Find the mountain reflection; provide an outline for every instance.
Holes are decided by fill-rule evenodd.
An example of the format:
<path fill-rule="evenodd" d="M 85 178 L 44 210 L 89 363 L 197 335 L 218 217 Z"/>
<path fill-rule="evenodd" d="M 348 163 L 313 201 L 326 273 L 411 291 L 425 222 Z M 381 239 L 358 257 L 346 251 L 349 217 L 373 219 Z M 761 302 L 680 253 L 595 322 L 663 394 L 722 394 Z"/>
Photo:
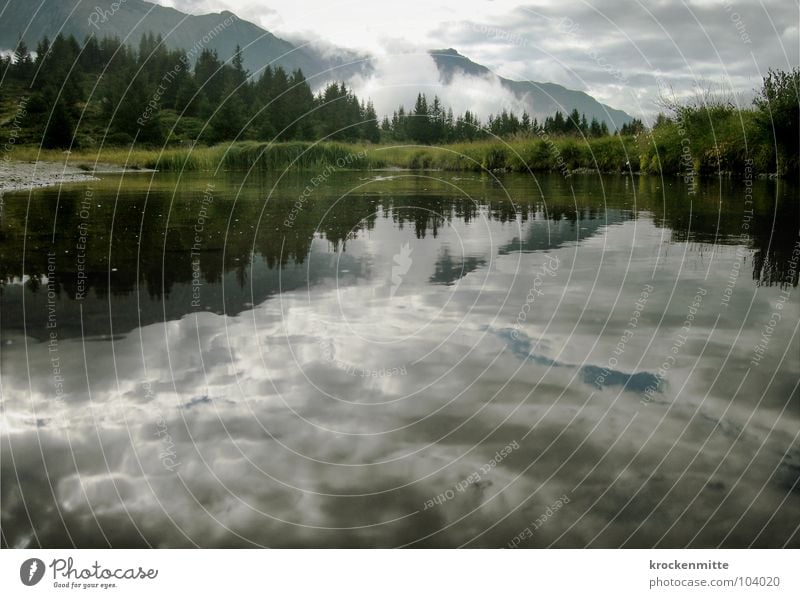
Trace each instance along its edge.
<path fill-rule="evenodd" d="M 1 225 L 3 427 L 0 444 L 3 547 L 276 546 L 298 547 L 505 546 L 562 495 L 571 502 L 522 546 L 796 546 L 798 467 L 798 300 L 792 259 L 797 243 L 797 200 L 785 186 L 758 180 L 754 186 L 755 212 L 744 232 L 736 181 L 688 198 L 677 182 L 611 177 L 458 177 L 449 173 L 404 173 L 388 178 L 369 173 L 338 173 L 300 202 L 306 174 L 248 180 L 239 175 L 142 175 L 4 196 Z M 429 501 L 481 470 L 481 481 L 432 508 Z M 769 325 L 771 332 L 758 366 L 751 363 Z M 485 465 L 510 444 L 515 450 L 487 470 Z M 781 325 L 770 325 L 780 301 Z"/>

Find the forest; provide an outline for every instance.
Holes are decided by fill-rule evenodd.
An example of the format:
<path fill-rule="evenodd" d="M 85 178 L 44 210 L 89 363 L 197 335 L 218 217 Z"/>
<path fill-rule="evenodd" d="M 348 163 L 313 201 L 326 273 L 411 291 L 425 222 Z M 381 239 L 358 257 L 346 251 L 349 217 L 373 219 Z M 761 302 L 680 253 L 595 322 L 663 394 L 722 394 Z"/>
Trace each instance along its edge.
<path fill-rule="evenodd" d="M 648 127 L 638 118 L 611 132 L 604 123 L 576 112 L 558 112 L 541 120 L 503 110 L 483 121 L 471 111 L 457 115 L 438 98 L 419 93 L 413 107 L 400 106 L 390 115 L 378 116 L 370 99 L 358 98 L 344 83 L 332 81 L 315 93 L 301 71 L 287 73 L 283 68 L 266 66 L 260 73 L 248 73 L 239 48 L 230 61 L 223 62 L 213 50 L 201 49 L 196 55 L 166 48 L 162 38 L 144 34 L 135 50 L 118 39 L 87 37 L 82 44 L 72 36 L 41 40 L 32 53 L 23 42 L 0 63 L 0 118 L 15 130 L 16 144 L 83 151 L 134 145 L 141 149 L 176 149 L 234 143 L 329 142 L 372 144 L 398 144 L 472 146 L 480 168 L 521 170 L 528 169 L 584 168 L 679 174 L 742 173 L 745 163 L 752 163 L 758 173 L 798 176 L 800 70 L 769 71 L 752 105 L 742 106 L 732 99 L 710 94 L 688 101 L 664 101 L 664 112 Z M 450 168 L 449 161 L 417 159 L 421 153 L 385 153 L 397 159 L 371 163 L 407 167 Z M 519 159 L 532 152 L 547 153 L 520 168 Z"/>

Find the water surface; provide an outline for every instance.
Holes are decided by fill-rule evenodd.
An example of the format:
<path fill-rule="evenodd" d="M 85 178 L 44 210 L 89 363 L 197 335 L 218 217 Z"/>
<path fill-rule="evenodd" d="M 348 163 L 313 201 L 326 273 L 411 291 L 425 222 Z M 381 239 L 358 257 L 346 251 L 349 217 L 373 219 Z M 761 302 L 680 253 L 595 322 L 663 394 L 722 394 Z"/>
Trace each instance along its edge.
<path fill-rule="evenodd" d="M 732 547 L 800 545 L 798 354 L 798 194 L 790 184 L 768 182 L 708 181 L 691 197 L 678 179 L 488 175 L 466 173 L 338 172 L 316 187 L 309 172 L 280 176 L 139 174 L 3 196 L 0 235 L 2 294 L 2 541 L 6 546 L 306 546 Z"/>

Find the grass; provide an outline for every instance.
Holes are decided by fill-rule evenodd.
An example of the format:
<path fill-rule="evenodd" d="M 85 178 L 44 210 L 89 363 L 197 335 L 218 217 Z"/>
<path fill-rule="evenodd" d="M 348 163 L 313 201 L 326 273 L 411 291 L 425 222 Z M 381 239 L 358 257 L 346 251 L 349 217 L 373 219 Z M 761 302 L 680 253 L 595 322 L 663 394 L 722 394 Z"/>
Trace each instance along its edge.
<path fill-rule="evenodd" d="M 666 173 L 676 173 L 690 169 L 701 175 L 715 174 L 720 171 L 743 173 L 746 159 L 751 159 L 756 173 L 771 173 L 786 170 L 785 166 L 778 168 L 774 146 L 768 135 L 766 138 L 757 121 L 757 113 L 753 111 L 716 110 L 711 109 L 687 113 L 686 119 L 681 123 L 672 122 L 654 129 L 646 144 L 642 144 L 640 152 L 640 171 L 655 174 L 662 171 Z"/>
<path fill-rule="evenodd" d="M 95 163 L 123 166 L 134 169 L 155 169 L 167 171 L 179 171 L 245 170 L 253 167 L 258 170 L 273 171 L 287 168 L 298 169 L 316 169 L 342 161 L 346 168 L 369 168 L 378 166 L 367 158 L 366 147 L 334 143 L 313 144 L 300 142 L 290 142 L 271 144 L 245 141 L 237 143 L 226 143 L 212 146 L 149 148 L 104 147 L 100 150 L 80 149 L 72 151 L 40 149 L 33 146 L 16 146 L 12 159 L 23 161 L 40 160 L 44 161 L 65 162 L 69 165 L 82 168 L 89 167 Z"/>
<path fill-rule="evenodd" d="M 571 171 L 577 169 L 589 169 L 604 172 L 626 172 L 630 169 L 653 174 L 679 174 L 685 172 L 686 163 L 681 160 L 685 143 L 674 125 L 656 128 L 654 132 L 632 137 L 609 136 L 584 140 L 572 137 L 527 137 L 507 141 L 487 140 L 441 146 L 355 144 L 332 142 L 286 142 L 271 144 L 253 141 L 246 141 L 209 146 L 153 148 L 104 147 L 100 150 L 80 149 L 67 153 L 61 150 L 40 150 L 33 146 L 16 146 L 13 159 L 27 161 L 40 160 L 62 162 L 81 168 L 90 168 L 95 162 L 123 166 L 134 169 L 155 169 L 163 171 L 179 171 L 250 170 L 272 172 L 286 170 L 320 170 L 326 167 L 341 169 L 373 169 L 396 168 L 418 170 L 425 169 L 459 171 Z M 728 129 L 721 126 L 712 139 L 693 138 L 692 143 L 694 161 L 692 165 L 699 174 L 710 174 L 720 170 L 741 171 L 746 152 L 741 133 L 737 136 L 734 123 L 727 123 Z M 758 153 L 756 163 L 756 172 L 766 172 L 775 165 Z"/>

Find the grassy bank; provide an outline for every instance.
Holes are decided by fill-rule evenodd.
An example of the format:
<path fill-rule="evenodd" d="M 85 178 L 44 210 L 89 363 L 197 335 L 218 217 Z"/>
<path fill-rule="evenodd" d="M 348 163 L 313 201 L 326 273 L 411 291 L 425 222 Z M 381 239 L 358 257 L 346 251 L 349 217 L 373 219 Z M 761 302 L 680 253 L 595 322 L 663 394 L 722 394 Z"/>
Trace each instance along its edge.
<path fill-rule="evenodd" d="M 271 172 L 286 170 L 321 170 L 327 167 L 342 169 L 381 169 L 386 168 L 451 170 L 455 171 L 558 172 L 566 173 L 578 169 L 590 169 L 605 172 L 637 172 L 672 175 L 683 174 L 692 169 L 699 174 L 714 174 L 720 171 L 743 172 L 745 158 L 753 156 L 756 173 L 775 173 L 775 161 L 767 147 L 757 145 L 748 149 L 744 141 L 732 142 L 730 136 L 722 142 L 703 143 L 702 138 L 688 144 L 675 127 L 662 127 L 635 137 L 614 136 L 585 140 L 569 137 L 522 138 L 508 141 L 480 141 L 442 146 L 349 144 L 332 142 L 288 142 L 273 144 L 254 142 L 225 143 L 220 145 L 161 149 L 106 147 L 99 151 L 79 150 L 68 153 L 58 150 L 40 150 L 35 147 L 17 146 L 12 159 L 27 161 L 40 160 L 61 162 L 87 169 L 97 163 L 166 171 L 249 170 Z"/>

